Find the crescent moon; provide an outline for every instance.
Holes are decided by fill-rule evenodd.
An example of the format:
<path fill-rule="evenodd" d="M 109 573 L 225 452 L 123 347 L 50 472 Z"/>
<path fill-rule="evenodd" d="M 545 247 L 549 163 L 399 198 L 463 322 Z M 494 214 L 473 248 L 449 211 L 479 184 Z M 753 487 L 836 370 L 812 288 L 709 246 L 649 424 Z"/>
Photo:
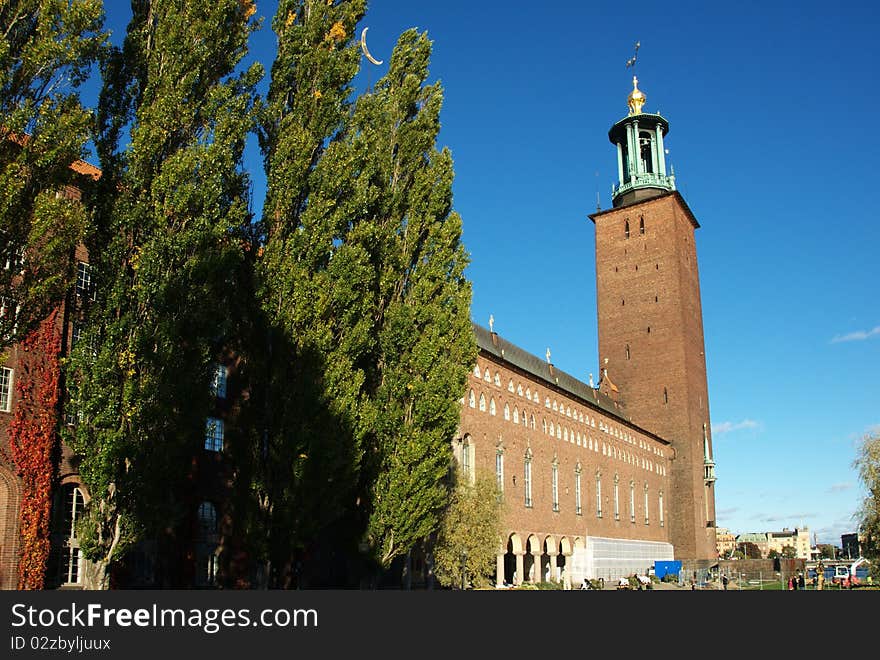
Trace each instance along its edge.
<path fill-rule="evenodd" d="M 380 65 L 384 62 L 381 60 L 376 60 L 370 53 L 367 47 L 366 42 L 366 34 L 369 28 L 365 27 L 362 32 L 360 42 L 361 48 L 363 53 L 368 60 L 375 65 Z"/>

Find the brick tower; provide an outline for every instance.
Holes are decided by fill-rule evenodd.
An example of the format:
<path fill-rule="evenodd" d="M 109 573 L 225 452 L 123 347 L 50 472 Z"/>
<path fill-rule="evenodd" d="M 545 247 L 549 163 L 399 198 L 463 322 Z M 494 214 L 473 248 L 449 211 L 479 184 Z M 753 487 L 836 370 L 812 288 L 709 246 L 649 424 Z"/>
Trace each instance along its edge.
<path fill-rule="evenodd" d="M 663 116 L 641 112 L 645 98 L 634 75 L 628 115 L 609 130 L 609 139 L 617 147 L 619 183 L 613 188 L 613 208 L 590 215 L 595 225 L 599 355 L 602 372 L 617 385 L 624 412 L 632 421 L 670 441 L 674 450 L 667 520 L 676 558 L 691 559 L 716 558 L 714 478 L 700 291 L 694 230 L 700 226 L 680 193 L 675 190 L 674 175 L 667 174 L 663 139 L 670 127 Z"/>

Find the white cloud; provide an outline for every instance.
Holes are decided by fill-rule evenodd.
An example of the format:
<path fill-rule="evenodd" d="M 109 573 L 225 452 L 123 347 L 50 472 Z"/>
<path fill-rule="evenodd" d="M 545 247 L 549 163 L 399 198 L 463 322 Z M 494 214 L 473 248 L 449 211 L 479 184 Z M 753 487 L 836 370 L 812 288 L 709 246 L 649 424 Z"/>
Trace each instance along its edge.
<path fill-rule="evenodd" d="M 861 341 L 866 340 L 874 336 L 880 335 L 880 326 L 877 326 L 872 329 L 867 331 L 860 330 L 843 335 L 838 335 L 831 339 L 831 343 L 837 343 L 853 341 Z"/>
<path fill-rule="evenodd" d="M 835 484 L 831 485 L 828 490 L 829 493 L 841 492 L 849 490 L 853 488 L 853 484 L 846 482 L 842 482 Z"/>
<path fill-rule="evenodd" d="M 712 431 L 713 435 L 721 434 L 744 429 L 752 429 L 759 428 L 760 424 L 754 420 L 746 419 L 739 422 L 732 422 L 728 421 L 712 424 Z"/>

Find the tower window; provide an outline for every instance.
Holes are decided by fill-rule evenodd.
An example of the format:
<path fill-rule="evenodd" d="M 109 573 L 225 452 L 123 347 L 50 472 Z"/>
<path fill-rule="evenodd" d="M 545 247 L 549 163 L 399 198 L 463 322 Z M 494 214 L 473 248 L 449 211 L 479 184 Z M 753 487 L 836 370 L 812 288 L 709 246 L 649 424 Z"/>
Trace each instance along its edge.
<path fill-rule="evenodd" d="M 647 333 L 650 334 L 651 330 L 650 326 L 648 326 L 647 329 Z"/>
<path fill-rule="evenodd" d="M 664 399 L 664 403 L 667 404 L 669 399 L 668 396 L 668 392 L 667 388 L 664 387 L 663 393 Z"/>
<path fill-rule="evenodd" d="M 640 217 L 640 228 L 639 226 L 640 235 L 644 235 L 645 233 L 645 222 L 643 217 Z"/>
<path fill-rule="evenodd" d="M 625 347 L 625 355 L 627 360 L 629 360 L 631 356 L 630 347 L 628 344 Z"/>
<path fill-rule="evenodd" d="M 625 228 L 624 235 L 627 240 L 630 236 L 630 229 L 628 220 L 625 220 Z"/>

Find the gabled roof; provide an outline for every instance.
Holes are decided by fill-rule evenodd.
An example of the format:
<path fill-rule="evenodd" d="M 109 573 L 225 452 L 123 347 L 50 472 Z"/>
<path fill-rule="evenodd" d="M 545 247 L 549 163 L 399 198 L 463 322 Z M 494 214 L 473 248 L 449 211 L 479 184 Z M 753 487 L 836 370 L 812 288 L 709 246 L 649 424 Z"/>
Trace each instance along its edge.
<path fill-rule="evenodd" d="M 622 415 L 611 398 L 595 388 L 581 381 L 544 360 L 528 352 L 476 323 L 472 323 L 478 346 L 481 352 L 493 356 L 496 361 L 503 362 L 542 381 L 549 387 L 563 392 L 579 400 L 589 407 L 597 409 L 621 423 L 639 431 L 664 444 L 671 444 L 667 440 L 638 426 Z"/>

